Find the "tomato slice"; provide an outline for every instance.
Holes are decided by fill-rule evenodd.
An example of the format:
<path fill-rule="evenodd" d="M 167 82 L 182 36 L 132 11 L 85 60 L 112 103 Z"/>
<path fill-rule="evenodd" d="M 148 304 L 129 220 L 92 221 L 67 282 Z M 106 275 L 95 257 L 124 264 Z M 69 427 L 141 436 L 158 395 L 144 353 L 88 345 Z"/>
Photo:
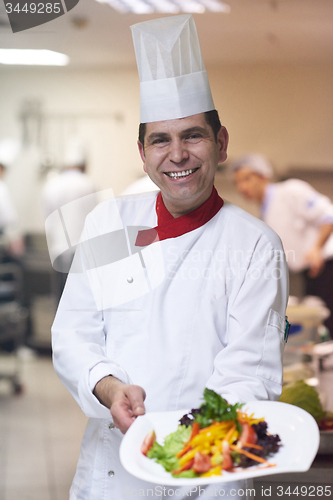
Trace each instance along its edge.
<path fill-rule="evenodd" d="M 225 470 L 230 470 L 233 468 L 233 464 L 232 459 L 230 453 L 230 449 L 229 442 L 225 440 L 222 443 L 222 454 L 223 458 L 222 469 Z"/>
<path fill-rule="evenodd" d="M 199 451 L 195 454 L 194 458 L 194 462 L 192 467 L 195 473 L 204 473 L 208 472 L 211 468 L 212 466 L 210 458 L 208 455 Z"/>
<path fill-rule="evenodd" d="M 240 446 L 243 446 L 244 443 L 255 444 L 256 444 L 258 440 L 258 436 L 253 428 L 248 422 L 244 422 L 242 425 L 242 430 L 241 435 L 239 441 Z"/>
<path fill-rule="evenodd" d="M 148 452 L 153 445 L 156 440 L 156 435 L 154 430 L 151 430 L 146 436 L 141 446 L 141 451 L 146 457 Z"/>

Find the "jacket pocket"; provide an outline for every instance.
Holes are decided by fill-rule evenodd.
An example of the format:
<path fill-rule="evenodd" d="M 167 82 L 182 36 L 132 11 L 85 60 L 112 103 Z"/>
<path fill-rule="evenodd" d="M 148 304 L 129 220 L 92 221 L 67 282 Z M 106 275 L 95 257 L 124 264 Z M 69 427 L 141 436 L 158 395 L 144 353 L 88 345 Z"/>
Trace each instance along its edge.
<path fill-rule="evenodd" d="M 277 312 L 271 309 L 269 315 L 266 327 L 262 357 L 257 368 L 256 373 L 259 376 L 282 385 L 283 375 L 283 368 L 282 364 L 283 360 L 285 323 L 285 318 L 283 317 Z"/>

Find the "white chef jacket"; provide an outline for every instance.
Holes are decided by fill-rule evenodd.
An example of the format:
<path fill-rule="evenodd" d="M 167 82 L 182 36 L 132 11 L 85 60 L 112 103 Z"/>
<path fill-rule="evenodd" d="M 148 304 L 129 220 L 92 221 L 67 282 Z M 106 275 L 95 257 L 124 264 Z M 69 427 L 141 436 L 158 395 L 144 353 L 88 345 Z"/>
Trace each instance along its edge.
<path fill-rule="evenodd" d="M 289 267 L 294 272 L 302 271 L 308 267 L 304 257 L 309 250 L 313 247 L 318 238 L 318 231 L 321 225 L 328 223 L 333 224 L 333 205 L 329 198 L 319 193 L 309 184 L 301 180 L 295 179 L 288 179 L 290 180 L 274 184 L 269 184 L 266 188 L 265 196 L 261 212 L 261 218 L 281 237 Z M 323 248 L 323 253 L 325 260 L 333 257 L 333 235 L 331 235 Z"/>
<path fill-rule="evenodd" d="M 179 237 L 156 242 L 137 253 L 132 253 L 133 245 L 129 244 L 128 257 L 108 263 L 104 253 L 99 254 L 93 249 L 95 241 L 124 228 L 128 237 L 132 226 L 154 227 L 158 224 L 155 209 L 156 193 L 147 193 L 112 200 L 101 204 L 88 216 L 82 241 L 92 242 L 90 250 L 82 246 L 80 259 L 85 272 L 70 273 L 52 329 L 54 365 L 57 374 L 90 419 L 83 439 L 80 457 L 71 491 L 70 500 L 118 500 L 126 497 L 130 488 L 132 498 L 145 497 L 139 492 L 156 485 L 144 483 L 128 474 L 119 463 L 118 450 L 123 435 L 113 427 L 109 410 L 101 404 L 93 394 L 94 385 L 103 377 L 112 374 L 124 382 L 142 386 L 146 392 L 146 411 L 168 411 L 199 407 L 205 386 L 215 390 L 230 402 L 275 399 L 279 397 L 282 385 L 282 355 L 284 344 L 285 315 L 288 293 L 286 263 L 279 238 L 268 226 L 239 208 L 228 203 L 206 224 Z M 239 487 L 239 481 L 220 486 L 225 489 Z M 120 292 L 112 295 L 112 288 Z M 92 269 L 91 262 L 95 262 L 96 268 Z M 161 498 L 157 491 L 154 498 Z M 194 492 L 191 498 L 198 498 Z"/>

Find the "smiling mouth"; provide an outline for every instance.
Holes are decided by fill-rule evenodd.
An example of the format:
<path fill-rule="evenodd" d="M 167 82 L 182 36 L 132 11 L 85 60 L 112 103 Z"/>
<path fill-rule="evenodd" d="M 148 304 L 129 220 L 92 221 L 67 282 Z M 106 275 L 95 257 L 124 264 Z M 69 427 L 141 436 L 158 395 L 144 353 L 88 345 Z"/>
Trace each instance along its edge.
<path fill-rule="evenodd" d="M 165 172 L 166 175 L 174 179 L 183 178 L 187 177 L 192 174 L 198 170 L 198 168 L 194 168 L 196 169 L 190 169 L 178 172 Z"/>

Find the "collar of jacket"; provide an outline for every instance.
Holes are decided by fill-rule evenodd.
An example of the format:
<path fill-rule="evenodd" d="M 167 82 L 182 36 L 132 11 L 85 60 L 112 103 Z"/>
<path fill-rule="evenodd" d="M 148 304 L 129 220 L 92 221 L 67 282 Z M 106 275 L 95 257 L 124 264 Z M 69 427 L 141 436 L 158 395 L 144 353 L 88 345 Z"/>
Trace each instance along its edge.
<path fill-rule="evenodd" d="M 139 230 L 135 245 L 138 246 L 146 246 L 156 241 L 177 237 L 194 230 L 207 223 L 210 219 L 214 217 L 222 207 L 224 202 L 220 196 L 219 196 L 215 187 L 213 187 L 213 190 L 210 196 L 201 206 L 189 213 L 174 219 L 165 206 L 160 192 L 156 200 L 156 209 L 158 225 L 154 228 L 140 231 Z"/>

